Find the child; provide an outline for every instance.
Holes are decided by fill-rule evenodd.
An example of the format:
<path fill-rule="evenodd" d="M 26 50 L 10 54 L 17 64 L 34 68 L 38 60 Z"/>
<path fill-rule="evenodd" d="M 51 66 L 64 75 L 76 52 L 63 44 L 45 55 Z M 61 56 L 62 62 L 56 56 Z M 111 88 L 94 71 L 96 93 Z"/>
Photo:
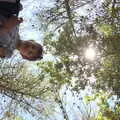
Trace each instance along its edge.
<path fill-rule="evenodd" d="M 21 56 L 25 59 L 34 61 L 35 60 L 42 59 L 42 52 L 43 50 L 41 45 L 32 40 L 26 41 L 20 40 L 19 34 L 19 30 L 18 28 L 20 23 L 23 21 L 22 18 L 19 18 L 17 17 L 19 12 L 22 8 L 21 4 L 18 1 L 20 0 L 0 0 L 0 57 L 3 58 L 8 58 L 12 56 L 14 50 L 17 49 L 20 51 Z M 6 10 L 6 6 L 8 6 L 7 8 Z M 18 7 L 15 7 L 16 6 Z"/>

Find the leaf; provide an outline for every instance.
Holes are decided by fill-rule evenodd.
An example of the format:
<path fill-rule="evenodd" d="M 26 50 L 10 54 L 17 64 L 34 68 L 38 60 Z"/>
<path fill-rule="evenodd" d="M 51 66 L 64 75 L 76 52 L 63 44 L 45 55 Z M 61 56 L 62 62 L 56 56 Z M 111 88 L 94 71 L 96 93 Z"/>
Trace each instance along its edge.
<path fill-rule="evenodd" d="M 112 33 L 112 29 L 110 25 L 106 24 L 102 24 L 100 27 L 100 31 L 104 33 L 105 36 L 110 36 Z"/>

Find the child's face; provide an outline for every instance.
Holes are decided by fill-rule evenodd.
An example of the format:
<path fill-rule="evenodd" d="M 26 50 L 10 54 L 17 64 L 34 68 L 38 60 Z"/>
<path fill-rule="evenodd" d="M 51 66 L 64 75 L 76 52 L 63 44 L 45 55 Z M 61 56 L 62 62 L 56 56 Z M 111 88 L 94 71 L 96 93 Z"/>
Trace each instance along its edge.
<path fill-rule="evenodd" d="M 32 58 L 38 54 L 38 50 L 36 46 L 34 46 L 36 45 L 30 42 L 25 42 L 21 45 L 20 49 L 19 49 L 21 54 L 27 58 Z"/>

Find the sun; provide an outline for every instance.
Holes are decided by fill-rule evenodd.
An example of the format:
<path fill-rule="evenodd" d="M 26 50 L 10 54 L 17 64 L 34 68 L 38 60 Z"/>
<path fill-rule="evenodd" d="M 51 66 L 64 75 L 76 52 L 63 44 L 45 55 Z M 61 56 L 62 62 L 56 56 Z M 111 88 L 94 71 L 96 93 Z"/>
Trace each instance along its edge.
<path fill-rule="evenodd" d="M 91 47 L 90 46 L 87 50 L 86 48 L 85 54 L 85 58 L 89 60 L 94 60 L 96 55 L 96 54 L 95 50 Z"/>

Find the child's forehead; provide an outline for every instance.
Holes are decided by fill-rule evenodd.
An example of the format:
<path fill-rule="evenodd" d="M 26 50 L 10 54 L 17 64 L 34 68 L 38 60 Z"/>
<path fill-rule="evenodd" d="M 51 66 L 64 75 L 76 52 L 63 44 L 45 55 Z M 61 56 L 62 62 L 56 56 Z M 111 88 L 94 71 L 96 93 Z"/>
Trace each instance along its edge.
<path fill-rule="evenodd" d="M 34 42 L 28 41 L 25 43 L 30 46 L 36 46 L 36 44 Z"/>
<path fill-rule="evenodd" d="M 39 47 L 35 44 L 31 43 L 27 46 L 31 49 L 35 48 L 33 49 L 37 50 L 38 48 Z"/>
<path fill-rule="evenodd" d="M 26 46 L 31 48 L 32 47 L 37 50 L 42 51 L 42 46 L 41 45 L 36 43 L 37 42 L 31 41 L 27 41 L 26 44 Z"/>

